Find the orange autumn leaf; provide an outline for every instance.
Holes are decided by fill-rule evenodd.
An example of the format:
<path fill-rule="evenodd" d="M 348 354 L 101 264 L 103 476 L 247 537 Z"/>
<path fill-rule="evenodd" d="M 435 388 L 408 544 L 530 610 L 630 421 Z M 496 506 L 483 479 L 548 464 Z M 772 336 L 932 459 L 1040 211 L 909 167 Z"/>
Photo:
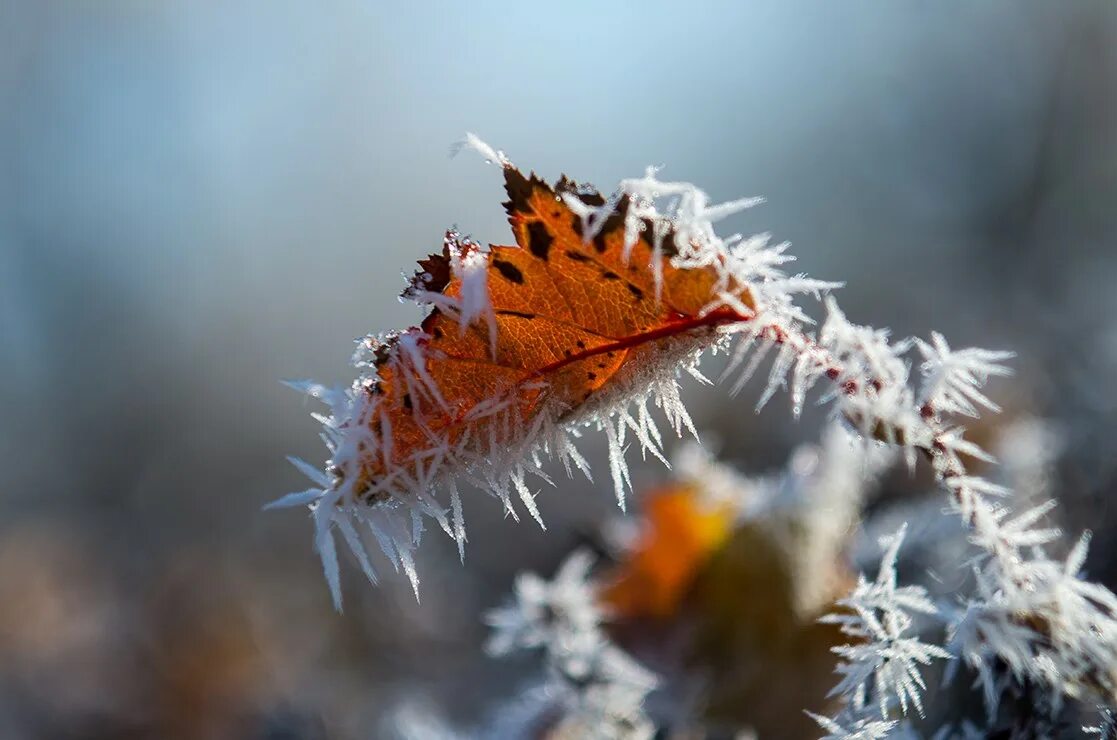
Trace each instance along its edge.
<path fill-rule="evenodd" d="M 375 439 L 391 441 L 361 464 L 356 489 L 376 500 L 380 482 L 390 476 L 422 478 L 434 449 L 456 449 L 466 439 L 484 440 L 493 446 L 512 443 L 508 419 L 489 410 L 497 406 L 514 416 L 513 426 L 530 427 L 545 408 L 565 419 L 610 386 L 642 348 L 686 335 L 715 335 L 718 326 L 743 320 L 740 313 L 724 308 L 704 313 L 717 289 L 720 274 L 712 267 L 678 269 L 670 263 L 675 247 L 669 233 L 656 251 L 650 221 L 634 244 L 626 244 L 625 217 L 629 202 L 623 197 L 593 237 L 586 240 L 584 218 L 570 209 L 562 194 L 575 194 L 584 205 L 604 205 L 602 196 L 563 177 L 553 188 L 533 175 L 526 177 L 511 165 L 505 166 L 506 208 L 517 246 L 493 246 L 485 253 L 477 243 L 448 232 L 442 253 L 426 259 L 405 295 L 436 306 L 421 324 L 374 349 L 376 380 L 365 387 L 380 411 L 367 420 Z M 745 307 L 753 305 L 748 289 L 740 288 L 736 297 Z M 483 308 L 476 317 L 463 314 L 470 301 Z M 479 299 L 471 294 L 481 284 L 486 294 Z"/>
<path fill-rule="evenodd" d="M 513 496 L 542 525 L 530 478 L 551 482 L 542 462 L 547 457 L 590 474 L 574 443 L 585 426 L 605 432 L 615 493 L 621 506 L 630 483 L 624 456 L 629 438 L 662 460 L 662 439 L 649 405 L 656 406 L 676 433 L 695 430 L 680 397 L 679 375 L 694 372 L 703 351 L 726 347 L 734 336 L 745 349 L 754 341 L 759 290 L 818 290 L 821 284 L 794 278 L 779 283 L 783 247 L 719 239 L 710 224 L 757 202 L 749 198 L 711 206 L 704 192 L 684 183 L 659 183 L 650 171 L 642 180 L 623 181 L 617 195 L 607 198 L 564 177 L 552 187 L 534 175 L 524 176 L 500 155 L 481 147 L 502 165 L 508 199 L 505 204 L 516 245 L 485 248 L 453 231 L 446 233 L 441 252 L 424 259 L 403 296 L 431 309 L 419 327 L 364 340 L 354 360 L 363 373 L 349 388 L 331 389 L 315 383 L 293 384 L 331 407 L 329 415 L 317 415 L 330 454 L 323 472 L 300 460 L 291 461 L 315 483 L 313 488 L 284 496 L 270 506 L 309 505 L 314 515 L 316 544 L 336 606 L 341 606 L 336 533 L 372 581 L 377 577 L 368 554 L 373 543 L 418 586 L 413 554 L 428 516 L 456 540 L 464 558 L 465 527 L 459 485 L 470 484 L 498 498 L 514 518 Z M 656 209 L 657 198 L 675 198 L 664 213 Z"/>
<path fill-rule="evenodd" d="M 612 612 L 627 618 L 664 618 L 674 615 L 701 568 L 730 536 L 733 519 L 733 509 L 727 505 L 712 505 L 704 503 L 691 485 L 679 484 L 652 493 L 645 499 L 642 531 L 631 549 L 610 575 L 608 584 L 602 594 L 602 600 Z"/>

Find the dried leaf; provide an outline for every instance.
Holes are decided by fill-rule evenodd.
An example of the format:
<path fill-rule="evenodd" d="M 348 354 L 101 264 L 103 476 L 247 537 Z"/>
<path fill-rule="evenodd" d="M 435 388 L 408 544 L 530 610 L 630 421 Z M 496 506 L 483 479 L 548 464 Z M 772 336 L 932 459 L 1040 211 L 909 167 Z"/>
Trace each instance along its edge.
<path fill-rule="evenodd" d="M 372 352 L 376 380 L 365 387 L 377 410 L 366 420 L 379 449 L 364 458 L 354 490 L 375 496 L 387 477 L 421 480 L 442 458 L 472 445 L 481 451 L 511 443 L 545 411 L 552 422 L 571 416 L 621 372 L 638 348 L 686 335 L 715 334 L 717 326 L 742 320 L 738 312 L 722 309 L 704 314 L 719 278 L 715 268 L 677 269 L 669 263 L 675 236 L 669 233 L 656 253 L 650 221 L 634 245 L 625 242 L 625 197 L 590 239 L 582 239 L 587 226 L 562 196 L 573 193 L 584 204 L 604 204 L 604 198 L 564 178 L 553 188 L 533 175 L 527 178 L 509 164 L 504 169 L 508 199 L 505 205 L 517 246 L 492 246 L 488 251 L 450 231 L 442 253 L 425 259 L 404 296 L 435 306 L 420 326 L 391 337 Z M 736 297 L 745 307 L 754 305 L 746 289 Z"/>

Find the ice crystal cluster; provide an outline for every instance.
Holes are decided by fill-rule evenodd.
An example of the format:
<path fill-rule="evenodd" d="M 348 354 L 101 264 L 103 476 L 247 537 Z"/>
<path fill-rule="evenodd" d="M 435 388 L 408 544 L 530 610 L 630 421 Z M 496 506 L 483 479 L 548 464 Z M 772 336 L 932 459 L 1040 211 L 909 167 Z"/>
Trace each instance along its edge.
<path fill-rule="evenodd" d="M 911 633 L 915 615 L 935 615 L 939 611 L 921 586 L 898 586 L 896 569 L 899 550 L 906 532 L 904 528 L 889 538 L 877 578 L 871 582 L 861 576 L 853 592 L 836 603 L 849 611 L 826 615 L 822 621 L 838 624 L 845 635 L 854 639 L 853 643 L 833 648 L 842 660 L 836 668 L 842 678 L 831 693 L 844 698 L 845 707 L 838 717 L 829 718 L 812 715 L 831 736 L 854 738 L 886 737 L 898 723 L 891 718 L 896 705 L 904 715 L 911 708 L 923 714 L 922 693 L 926 686 L 920 670 L 935 659 L 948 659 L 952 655 L 941 647 L 923 642 Z"/>
<path fill-rule="evenodd" d="M 612 643 L 601 629 L 605 616 L 598 605 L 595 589 L 588 575 L 594 560 L 586 551 L 576 551 L 565 561 L 552 581 L 548 582 L 531 573 L 521 573 L 516 581 L 514 602 L 489 612 L 486 619 L 493 631 L 485 649 L 491 655 L 500 657 L 517 650 L 542 649 L 547 674 L 545 683 L 533 692 L 535 708 L 530 712 L 520 712 L 526 719 L 558 709 L 557 733 L 559 737 L 580 737 L 612 740 L 652 738 L 655 729 L 643 711 L 645 696 L 658 685 L 655 676 Z"/>
<path fill-rule="evenodd" d="M 896 586 L 896 537 L 875 581 L 861 581 L 843 605 L 853 610 L 839 622 L 855 642 L 841 649 L 839 692 L 847 708 L 836 717 L 818 719 L 828 737 L 873 738 L 888 736 L 904 712 L 921 709 L 922 664 L 949 657 L 976 673 L 991 716 L 1010 683 L 1040 687 L 1055 709 L 1066 697 L 1110 703 L 1117 681 L 1117 596 L 1081 576 L 1089 537 L 1083 536 L 1062 560 L 1046 553 L 1059 533 L 1043 524 L 1050 502 L 1014 513 L 1009 490 L 977 473 L 994 458 L 965 436 L 964 421 L 999 409 L 983 390 L 990 377 L 1007 375 L 1008 352 L 952 348 L 944 337 L 893 340 L 888 331 L 850 322 L 830 291 L 840 285 L 785 273 L 788 244 L 771 242 L 767 235 L 719 237 L 713 223 L 758 202 L 753 198 L 715 205 L 694 185 L 660 180 L 653 168 L 640 178 L 621 180 L 615 196 L 599 206 L 581 202 L 576 192 L 563 195 L 569 207 L 583 218 L 585 238 L 591 238 L 624 194 L 629 200 L 624 229 L 631 244 L 648 222 L 658 240 L 672 238 L 674 268 L 713 268 L 719 277 L 705 310 L 733 309 L 741 320 L 720 325 L 715 340 L 681 337 L 641 358 L 576 413 L 541 414 L 528 425 L 509 415 L 503 421 L 513 432 L 487 445 L 451 448 L 433 441 L 427 458 L 410 471 L 392 470 L 369 497 L 358 499 L 351 487 L 352 476 L 336 476 L 333 471 L 350 469 L 368 447 L 391 450 L 391 426 L 372 439 L 368 421 L 379 410 L 361 389 L 371 381 L 367 352 L 375 352 L 384 338 L 367 338 L 357 364 L 363 374 L 347 389 L 304 384 L 298 387 L 328 405 L 329 413 L 318 416 L 330 454 L 324 471 L 301 461 L 294 462 L 314 483 L 310 489 L 281 498 L 274 506 L 309 505 L 316 527 L 315 541 L 334 600 L 341 606 L 335 535 L 341 538 L 371 580 L 377 578 L 368 551 L 378 549 L 419 588 L 413 556 L 428 517 L 462 546 L 466 538 L 458 486 L 471 485 L 492 493 L 514 515 L 514 497 L 542 523 L 528 479 L 551 482 L 544 468 L 547 457 L 590 474 L 574 443 L 589 429 L 603 430 L 619 501 L 629 484 L 624 452 L 630 443 L 661 459 L 663 438 L 651 409 L 656 406 L 676 433 L 695 428 L 679 398 L 679 377 L 685 371 L 695 375 L 702 352 L 725 350 L 732 354 L 723 378 L 735 394 L 770 359 L 757 409 L 783 388 L 797 417 L 811 394 L 862 439 L 897 450 L 912 468 L 924 458 L 979 553 L 972 563 L 976 595 L 948 616 L 946 647 L 930 646 L 907 634 L 913 614 L 937 611 L 918 589 Z M 498 653 L 516 648 L 543 647 L 555 677 L 627 676 L 600 682 L 602 694 L 577 693 L 580 710 L 592 712 L 600 701 L 638 713 L 639 700 L 651 685 L 602 641 L 591 594 L 583 586 L 588 563 L 578 555 L 548 584 L 527 576 L 517 584 L 517 607 L 492 614 L 497 631 L 489 648 Z M 463 285 L 460 298 L 427 297 L 465 323 L 491 321 L 480 264 L 462 251 L 452 266 Z M 438 386 L 424 371 L 421 344 L 406 338 L 395 355 L 420 396 L 438 397 Z M 826 318 L 817 326 L 799 301 L 806 295 L 821 300 Z M 503 154 L 471 136 L 466 143 L 493 162 L 508 166 Z M 501 398 L 472 413 L 496 417 L 507 409 Z M 754 298 L 755 308 L 741 302 L 742 289 Z"/>

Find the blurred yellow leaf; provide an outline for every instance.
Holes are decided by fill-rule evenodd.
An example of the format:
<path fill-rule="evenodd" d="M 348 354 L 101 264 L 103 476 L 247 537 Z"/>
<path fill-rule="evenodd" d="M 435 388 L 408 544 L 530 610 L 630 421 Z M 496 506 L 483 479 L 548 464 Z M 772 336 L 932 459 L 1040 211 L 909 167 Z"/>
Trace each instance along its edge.
<path fill-rule="evenodd" d="M 644 528 L 633 547 L 622 562 L 616 567 L 603 594 L 603 601 L 619 616 L 630 618 L 648 617 L 663 618 L 673 615 L 699 570 L 730 535 L 733 512 L 727 505 L 708 505 L 689 485 L 677 484 L 650 494 L 644 500 Z"/>

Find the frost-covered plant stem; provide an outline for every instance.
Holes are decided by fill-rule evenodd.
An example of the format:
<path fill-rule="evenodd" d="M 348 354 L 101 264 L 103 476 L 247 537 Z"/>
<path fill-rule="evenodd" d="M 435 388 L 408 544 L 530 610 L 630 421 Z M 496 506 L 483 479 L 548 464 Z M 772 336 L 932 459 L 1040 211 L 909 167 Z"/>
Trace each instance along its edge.
<path fill-rule="evenodd" d="M 650 402 L 660 407 L 677 433 L 694 427 L 679 397 L 678 375 L 684 369 L 696 374 L 698 358 L 706 349 L 733 351 L 727 377 L 742 369 L 732 387 L 737 392 L 771 352 L 776 350 L 758 408 L 783 386 L 789 390 L 793 414 L 798 416 L 811 389 L 823 382 L 831 387 L 820 399 L 862 435 L 902 449 L 910 466 L 921 455 L 928 459 L 952 506 L 984 554 L 975 569 L 978 596 L 952 626 L 952 647 L 981 675 L 991 710 L 996 706 L 997 686 L 991 667 L 995 655 L 1017 676 L 1051 688 L 1053 695 L 1112 694 L 1117 663 L 1117 599 L 1106 589 L 1077 578 L 1085 557 L 1085 537 L 1062 564 L 1051 560 L 1039 549 L 1057 536 L 1055 531 L 1035 526 L 1050 508 L 1046 504 L 1014 518 L 999 500 L 1009 492 L 970 471 L 971 462 L 993 459 L 965 437 L 956 420 L 997 408 L 980 390 L 990 376 L 1008 374 L 1001 364 L 1011 353 L 974 349 L 952 350 L 941 336 L 890 343 L 887 331 L 849 323 L 831 294 L 824 298 L 828 316 L 818 331 L 794 299 L 805 293 L 819 297 L 839 285 L 784 273 L 788 244 L 769 244 L 768 235 L 719 237 L 713 223 L 757 203 L 752 198 L 713 205 L 703 191 L 687 183 L 661 181 L 650 168 L 643 178 L 622 181 L 617 194 L 598 205 L 570 189 L 560 197 L 581 222 L 583 239 L 592 240 L 624 202 L 623 224 L 626 251 L 650 228 L 658 299 L 666 260 L 675 270 L 713 270 L 717 277 L 706 304 L 688 327 L 631 347 L 633 355 L 623 370 L 577 408 L 547 408 L 530 421 L 510 415 L 508 398 L 494 397 L 468 411 L 482 437 L 465 435 L 456 443 L 440 438 L 401 466 L 392 460 L 392 427 L 361 388 L 377 378 L 364 376 L 349 390 L 330 391 L 311 385 L 306 390 L 331 404 L 332 416 L 322 418 L 331 452 L 326 475 L 302 463 L 317 487 L 283 499 L 282 504 L 309 504 L 315 516 L 317 545 L 336 601 L 340 602 L 334 532 L 338 531 L 372 579 L 365 538 L 368 534 L 392 561 L 417 582 L 413 556 L 426 515 L 461 544 L 466 540 L 457 484 L 468 481 L 495 495 L 510 512 L 514 495 L 537 520 L 543 521 L 525 480 L 530 474 L 549 482 L 541 459 L 547 455 L 589 472 L 573 444 L 587 425 L 605 431 L 617 497 L 622 501 L 629 477 L 623 454 L 630 434 L 644 451 L 662 458 L 662 437 L 647 409 Z M 491 338 L 491 312 L 482 289 L 486 263 L 470 242 L 454 240 L 458 258 L 451 266 L 462 283 L 461 297 L 451 299 L 435 292 L 418 294 L 463 323 L 482 322 Z M 371 351 L 386 353 L 388 368 L 408 383 L 412 398 L 435 405 L 441 398 L 437 383 L 427 374 L 421 332 L 399 335 L 390 347 L 372 342 Z M 504 154 L 472 137 L 467 143 L 500 166 L 512 168 Z M 385 473 L 372 482 L 360 473 L 363 459 L 381 457 Z M 912 383 L 909 352 L 919 349 L 922 382 Z M 436 500 L 439 490 L 450 496 L 450 514 Z"/>
<path fill-rule="evenodd" d="M 997 363 L 1006 354 L 970 349 L 953 353 L 937 333 L 933 345 L 917 342 L 924 357 L 922 393 L 917 396 L 901 385 L 896 346 L 889 346 L 881 333 L 848 324 L 832 297 L 827 298 L 829 316 L 819 339 L 778 321 L 753 329 L 754 336 L 780 347 L 768 386 L 769 392 L 786 371 L 792 373 L 791 396 L 797 410 L 811 380 L 823 375 L 833 382 L 836 408 L 863 435 L 904 448 L 911 465 L 916 450 L 926 456 L 973 540 L 987 555 L 976 567 L 979 597 L 952 627 L 954 649 L 981 675 L 990 712 L 995 711 L 998 688 L 988 658 L 997 655 L 1018 681 L 1027 677 L 1054 690 L 1053 705 L 1062 694 L 1076 697 L 1091 692 L 1111 697 L 1117 660 L 1117 600 L 1108 589 L 1078 579 L 1089 537 L 1084 535 L 1063 563 L 1052 562 L 1039 548 L 1057 538 L 1058 530 L 1036 526 L 1053 505 L 1050 501 L 1010 519 L 1008 506 L 993 502 L 1010 491 L 968 472 L 965 457 L 991 463 L 993 458 L 963 437 L 961 429 L 949 423 L 950 414 L 976 415 L 975 405 L 996 408 L 978 389 L 989 375 L 1005 373 Z"/>
<path fill-rule="evenodd" d="M 485 648 L 490 655 L 500 657 L 518 650 L 539 649 L 543 652 L 547 683 L 532 695 L 543 700 L 525 719 L 557 708 L 559 712 L 559 736 L 593 738 L 599 740 L 649 740 L 655 730 L 644 711 L 644 698 L 657 684 L 657 677 L 609 641 L 601 626 L 607 617 L 598 604 L 596 588 L 588 576 L 594 560 L 586 551 L 576 551 L 568 557 L 552 581 L 546 581 L 531 573 L 521 573 L 517 577 L 513 602 L 488 612 L 486 619 L 493 631 Z M 548 700 L 557 707 L 547 706 Z"/>
<path fill-rule="evenodd" d="M 802 279 L 764 273 L 764 267 L 784 259 L 782 247 L 767 248 L 763 241 L 725 250 L 727 286 L 745 275 L 757 303 L 755 312 L 734 299 L 730 289 L 711 302 L 709 311 L 728 306 L 740 312 L 744 321 L 722 329 L 736 338 L 736 349 L 725 375 L 730 375 L 748 359 L 733 388 L 739 390 L 773 349 L 776 353 L 758 407 L 764 405 L 780 386 L 788 386 L 794 415 L 798 416 L 810 388 L 824 379 L 832 385 L 821 401 L 832 403 L 834 411 L 866 437 L 902 448 L 911 467 L 920 453 L 929 460 L 952 506 L 986 556 L 976 567 L 979 596 L 952 627 L 952 647 L 981 675 L 990 711 L 995 711 L 997 692 L 991 657 L 1000 657 L 1018 680 L 1029 678 L 1052 690 L 1054 705 L 1062 695 L 1077 696 L 1091 692 L 1111 697 L 1114 686 L 1113 666 L 1117 666 L 1117 600 L 1109 590 L 1077 578 L 1084 560 L 1087 540 L 1084 536 L 1063 563 L 1054 563 L 1038 548 L 1058 537 L 1055 530 L 1035 527 L 1052 505 L 1046 504 L 1009 519 L 1010 508 L 994 501 L 1010 492 L 969 471 L 970 460 L 993 462 L 992 457 L 967 440 L 955 420 L 960 416 L 977 417 L 979 409 L 1000 410 L 980 390 L 990 376 L 1009 374 L 1000 363 L 1012 354 L 978 349 L 952 350 L 941 335 L 934 333 L 930 342 L 911 339 L 890 344 L 887 332 L 849 323 L 832 296 L 826 296 L 827 318 L 817 335 L 803 328 L 809 323 L 792 301 L 788 286 Z M 663 192 L 679 191 L 679 185 L 659 183 L 650 175 L 627 193 L 650 204 Z M 917 391 L 911 385 L 906 355 L 914 346 L 920 351 L 922 381 Z M 698 263 L 714 259 L 700 242 L 692 247 Z M 708 235 L 712 230 L 708 221 L 681 231 Z M 676 210 L 668 216 L 672 222 L 703 219 Z"/>
<path fill-rule="evenodd" d="M 923 715 L 922 692 L 926 687 L 919 669 L 934 660 L 952 657 L 944 649 L 921 641 L 910 633 L 915 614 L 938 615 L 938 610 L 928 597 L 926 590 L 918 586 L 898 586 L 896 569 L 899 550 L 906 526 L 883 542 L 886 548 L 876 580 L 870 583 L 862 576 L 854 590 L 848 597 L 838 600 L 837 604 L 850 612 L 826 615 L 821 621 L 840 625 L 842 632 L 858 642 L 832 648 L 842 659 L 836 671 L 843 677 L 830 694 L 842 697 L 844 709 L 833 719 L 810 715 L 832 736 L 848 738 L 886 736 L 897 723 L 891 714 L 896 705 L 906 715 L 910 705 Z"/>

